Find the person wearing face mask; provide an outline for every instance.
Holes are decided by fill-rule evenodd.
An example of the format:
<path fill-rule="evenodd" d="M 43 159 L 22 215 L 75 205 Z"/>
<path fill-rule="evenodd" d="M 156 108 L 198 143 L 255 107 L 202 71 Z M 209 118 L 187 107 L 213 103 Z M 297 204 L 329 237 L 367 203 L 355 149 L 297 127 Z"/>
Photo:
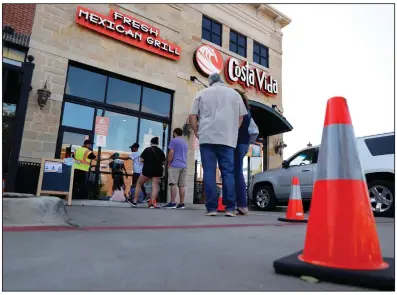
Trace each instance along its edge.
<path fill-rule="evenodd" d="M 164 170 L 163 166 L 165 162 L 166 158 L 164 152 L 158 147 L 159 143 L 159 137 L 155 137 L 151 139 L 151 146 L 145 149 L 140 156 L 140 159 L 143 164 L 142 172 L 138 179 L 136 186 L 134 195 L 134 199 L 131 204 L 132 207 L 137 207 L 137 203 L 139 196 L 141 192 L 141 187 L 148 181 L 152 178 L 152 186 L 151 199 L 148 204 L 149 208 L 156 208 L 156 202 L 159 190 L 160 179 L 163 175 Z"/>
<path fill-rule="evenodd" d="M 87 139 L 82 146 L 76 149 L 73 155 L 74 160 L 74 178 L 73 193 L 73 197 L 77 199 L 83 199 L 88 198 L 88 193 L 86 180 L 87 180 L 88 173 L 90 168 L 91 160 L 96 159 L 96 157 L 92 151 L 92 146 L 93 144 L 91 140 Z"/>

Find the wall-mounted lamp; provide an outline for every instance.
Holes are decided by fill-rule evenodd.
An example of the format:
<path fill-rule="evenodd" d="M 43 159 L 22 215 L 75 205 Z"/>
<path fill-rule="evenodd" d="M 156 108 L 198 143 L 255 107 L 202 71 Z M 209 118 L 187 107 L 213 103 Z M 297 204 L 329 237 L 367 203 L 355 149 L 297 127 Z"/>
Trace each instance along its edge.
<path fill-rule="evenodd" d="M 191 134 L 191 127 L 192 129 L 190 122 L 189 117 L 188 117 L 183 127 L 182 132 L 183 130 L 183 135 L 188 137 L 189 138 Z"/>
<path fill-rule="evenodd" d="M 38 96 L 38 103 L 40 107 L 40 109 L 42 109 L 46 106 L 48 98 L 51 96 L 51 92 L 48 90 L 46 85 L 47 83 L 47 81 L 46 80 L 44 87 L 40 89 L 37 90 Z"/>
<path fill-rule="evenodd" d="M 283 142 L 283 140 L 281 139 L 279 140 L 278 140 L 275 146 L 275 153 L 280 155 L 281 157 L 283 154 L 283 149 L 288 146 Z"/>
<path fill-rule="evenodd" d="M 208 87 L 195 76 L 190 76 L 190 81 L 193 82 L 196 80 L 205 87 L 207 88 Z"/>

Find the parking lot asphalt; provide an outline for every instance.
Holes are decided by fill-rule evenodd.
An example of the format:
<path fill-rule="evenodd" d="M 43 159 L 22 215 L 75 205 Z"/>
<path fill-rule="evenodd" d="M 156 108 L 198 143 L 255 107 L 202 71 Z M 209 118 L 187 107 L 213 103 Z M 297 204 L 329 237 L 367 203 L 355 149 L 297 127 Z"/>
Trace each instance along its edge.
<path fill-rule="evenodd" d="M 297 278 L 274 274 L 273 261 L 302 249 L 304 244 L 306 224 L 280 223 L 277 218 L 286 215 L 281 209 L 275 212 L 252 212 L 247 216 L 228 218 L 221 214 L 216 217 L 206 217 L 203 210 L 181 210 L 90 207 L 68 207 L 68 213 L 74 225 L 71 230 L 8 232 L 3 232 L 3 291 L 188 291 L 358 291 L 364 288 L 339 285 L 324 282 L 309 283 Z M 377 228 L 383 255 L 387 257 L 394 257 L 394 218 L 376 218 Z"/>

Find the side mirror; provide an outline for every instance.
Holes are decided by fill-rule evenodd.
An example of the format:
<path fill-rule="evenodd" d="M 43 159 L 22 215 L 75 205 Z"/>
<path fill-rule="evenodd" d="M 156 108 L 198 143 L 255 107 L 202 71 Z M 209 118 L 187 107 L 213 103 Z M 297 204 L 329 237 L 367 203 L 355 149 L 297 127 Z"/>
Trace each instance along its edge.
<path fill-rule="evenodd" d="M 289 166 L 289 165 L 288 161 L 284 160 L 282 163 L 282 167 L 284 168 L 288 168 Z"/>

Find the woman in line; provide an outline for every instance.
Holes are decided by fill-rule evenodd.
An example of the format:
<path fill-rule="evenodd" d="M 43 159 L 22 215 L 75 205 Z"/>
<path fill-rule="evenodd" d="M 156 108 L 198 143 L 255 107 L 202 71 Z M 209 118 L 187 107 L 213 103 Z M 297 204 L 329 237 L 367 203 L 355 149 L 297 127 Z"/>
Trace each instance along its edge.
<path fill-rule="evenodd" d="M 122 191 L 124 197 L 126 198 L 125 193 L 125 185 L 124 178 L 125 176 L 128 180 L 128 175 L 125 167 L 124 162 L 120 157 L 119 153 L 114 153 L 109 159 L 113 160 L 109 165 L 112 171 L 113 187 L 112 186 L 113 191 L 113 195 L 114 195 L 116 191 Z"/>
<path fill-rule="evenodd" d="M 247 153 L 249 148 L 250 135 L 248 130 L 251 118 L 251 114 L 249 108 L 248 99 L 243 91 L 235 89 L 241 96 L 242 99 L 247 110 L 248 114 L 244 116 L 243 121 L 239 129 L 237 145 L 235 150 L 234 161 L 235 184 L 237 207 L 237 213 L 243 215 L 247 215 L 248 213 L 247 202 L 246 185 L 243 172 L 243 160 Z"/>
<path fill-rule="evenodd" d="M 151 198 L 148 204 L 150 208 L 156 208 L 156 200 L 158 195 L 159 189 L 160 179 L 163 175 L 164 170 L 164 166 L 166 158 L 164 152 L 158 147 L 159 143 L 159 137 L 155 137 L 151 139 L 151 146 L 145 149 L 140 156 L 141 160 L 143 164 L 142 172 L 138 179 L 135 190 L 134 199 L 131 204 L 132 207 L 137 207 L 137 203 L 141 189 L 144 184 L 151 179 L 152 181 L 152 187 Z"/>

